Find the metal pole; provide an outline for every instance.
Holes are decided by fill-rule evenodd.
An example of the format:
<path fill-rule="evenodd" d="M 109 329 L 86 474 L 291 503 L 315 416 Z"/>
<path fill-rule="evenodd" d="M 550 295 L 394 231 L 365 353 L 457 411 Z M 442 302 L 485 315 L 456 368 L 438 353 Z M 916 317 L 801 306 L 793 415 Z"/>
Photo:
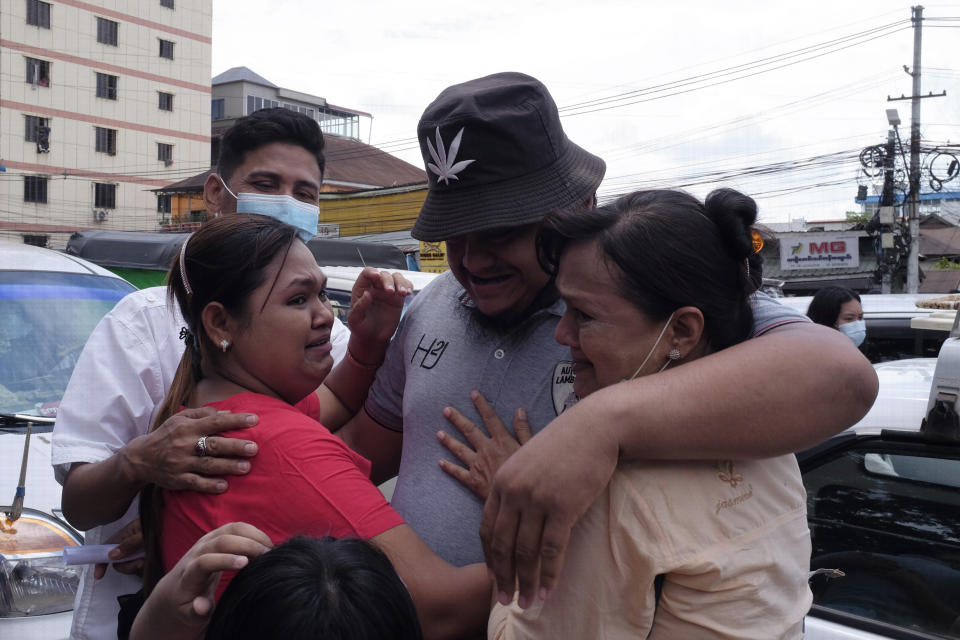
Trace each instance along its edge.
<path fill-rule="evenodd" d="M 880 201 L 881 207 L 892 207 L 894 203 L 895 134 L 895 129 L 888 130 L 888 138 L 885 146 L 884 169 L 884 181 Z M 886 251 L 894 251 L 893 247 L 888 247 L 883 250 L 883 269 L 881 279 L 881 292 L 885 294 L 891 293 L 891 261 Z M 881 229 L 881 248 L 883 244 L 883 236 L 895 231 L 891 228 L 887 228 L 885 224 Z"/>
<path fill-rule="evenodd" d="M 907 265 L 907 293 L 917 293 L 919 284 L 919 222 L 918 217 L 920 160 L 921 78 L 921 61 L 922 19 L 923 7 L 918 5 L 912 8 L 912 18 L 914 33 L 913 67 L 911 71 L 912 80 L 910 157 L 909 178 L 909 200 L 908 204 L 910 244 Z"/>

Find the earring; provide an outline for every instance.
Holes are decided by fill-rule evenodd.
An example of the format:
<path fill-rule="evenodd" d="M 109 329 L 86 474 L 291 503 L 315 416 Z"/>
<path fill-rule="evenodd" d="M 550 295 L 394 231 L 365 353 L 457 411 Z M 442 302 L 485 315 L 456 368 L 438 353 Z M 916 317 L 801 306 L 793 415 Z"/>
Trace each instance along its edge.
<path fill-rule="evenodd" d="M 226 353 L 230 346 L 230 342 L 229 341 L 225 339 L 220 339 L 222 340 L 218 343 L 223 353 Z"/>
<path fill-rule="evenodd" d="M 668 354 L 668 359 L 671 361 L 676 361 L 682 358 L 681 353 L 678 348 L 674 347 Z"/>

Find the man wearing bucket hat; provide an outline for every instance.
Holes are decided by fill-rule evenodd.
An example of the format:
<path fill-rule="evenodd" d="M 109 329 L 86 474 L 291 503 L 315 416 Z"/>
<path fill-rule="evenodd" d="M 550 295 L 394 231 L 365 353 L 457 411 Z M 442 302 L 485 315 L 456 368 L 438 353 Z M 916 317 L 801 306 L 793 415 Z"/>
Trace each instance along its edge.
<path fill-rule="evenodd" d="M 876 377 L 867 360 L 836 342 L 825 348 L 825 336 L 799 315 L 760 294 L 754 306 L 756 339 L 667 373 L 612 386 L 599 403 L 591 396 L 560 417 L 573 383 L 570 351 L 554 341 L 554 330 L 565 309 L 549 277 L 538 264 L 535 241 L 539 223 L 549 211 L 592 206 L 605 169 L 603 161 L 571 142 L 564 134 L 553 99 L 541 82 L 520 73 L 500 73 L 447 88 L 426 108 L 417 130 L 429 180 L 428 194 L 411 234 L 418 240 L 446 241 L 449 269 L 416 296 L 400 325 L 363 409 L 340 434 L 374 463 L 375 481 L 400 472 L 391 503 L 438 555 L 459 566 L 483 560 L 481 514 L 487 562 L 495 569 L 501 602 L 513 593 L 516 570 L 525 604 L 537 592 L 541 570 L 548 589 L 559 568 L 570 527 L 607 484 L 618 460 L 653 458 L 722 458 L 767 457 L 807 447 L 856 421 L 868 410 L 876 392 Z M 444 418 L 444 409 L 453 404 L 478 425 L 481 416 L 465 403 L 474 390 L 480 391 L 499 415 L 512 415 L 521 406 L 534 432 L 552 424 L 516 453 L 498 473 L 487 507 L 439 468 L 436 459 L 453 457 L 437 443 L 437 431 L 456 432 Z M 823 377 L 824 366 L 844 383 Z"/>

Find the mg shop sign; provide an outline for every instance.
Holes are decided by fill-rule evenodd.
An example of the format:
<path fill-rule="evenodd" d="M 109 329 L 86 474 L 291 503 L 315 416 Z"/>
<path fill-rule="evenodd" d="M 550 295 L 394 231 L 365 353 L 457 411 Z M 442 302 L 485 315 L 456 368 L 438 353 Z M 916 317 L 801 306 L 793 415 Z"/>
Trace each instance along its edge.
<path fill-rule="evenodd" d="M 780 258 L 782 270 L 795 270 L 823 268 L 859 268 L 858 236 L 854 235 L 828 234 L 800 234 L 790 237 L 780 237 Z"/>

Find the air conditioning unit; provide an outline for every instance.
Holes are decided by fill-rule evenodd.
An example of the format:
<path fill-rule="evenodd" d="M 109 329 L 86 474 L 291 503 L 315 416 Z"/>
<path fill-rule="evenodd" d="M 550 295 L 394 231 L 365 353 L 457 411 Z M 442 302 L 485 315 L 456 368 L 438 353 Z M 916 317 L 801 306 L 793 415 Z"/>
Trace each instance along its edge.
<path fill-rule="evenodd" d="M 164 161 L 164 165 L 167 167 L 171 166 L 173 163 L 172 159 L 167 159 L 165 160 Z"/>
<path fill-rule="evenodd" d="M 108 215 L 108 211 L 104 209 L 94 209 L 93 212 L 94 222 L 103 222 L 107 219 Z"/>

